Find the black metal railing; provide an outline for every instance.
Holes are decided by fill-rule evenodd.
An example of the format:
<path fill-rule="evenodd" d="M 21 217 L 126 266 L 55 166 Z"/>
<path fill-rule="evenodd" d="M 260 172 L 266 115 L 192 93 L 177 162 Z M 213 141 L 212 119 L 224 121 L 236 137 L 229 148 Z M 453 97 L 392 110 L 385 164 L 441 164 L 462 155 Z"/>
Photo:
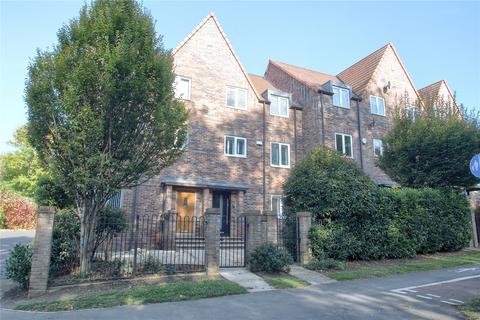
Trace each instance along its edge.
<path fill-rule="evenodd" d="M 220 241 L 220 267 L 245 267 L 246 263 L 245 259 L 246 241 L 246 228 L 247 228 L 245 215 L 240 217 L 232 217 L 230 221 L 228 236 L 221 236 Z"/>
<path fill-rule="evenodd" d="M 283 217 L 281 218 L 277 218 L 277 244 L 285 248 L 290 254 L 295 261 L 297 261 L 298 232 L 297 228 L 298 226 L 298 218 L 291 218 Z"/>

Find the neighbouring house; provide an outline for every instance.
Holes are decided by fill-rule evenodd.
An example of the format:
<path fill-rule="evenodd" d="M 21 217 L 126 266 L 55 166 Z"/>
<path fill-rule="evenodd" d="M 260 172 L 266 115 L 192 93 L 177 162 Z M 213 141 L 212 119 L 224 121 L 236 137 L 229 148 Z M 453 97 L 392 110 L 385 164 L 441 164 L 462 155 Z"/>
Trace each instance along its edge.
<path fill-rule="evenodd" d="M 393 45 L 389 43 L 336 75 L 331 75 L 276 61 L 269 61 L 264 76 L 248 74 L 244 68 L 214 14 L 209 14 L 173 51 L 176 79 L 176 97 L 184 101 L 189 113 L 188 137 L 184 153 L 177 162 L 149 181 L 133 189 L 121 191 L 115 202 L 129 213 L 154 214 L 173 209 L 182 217 L 200 217 L 208 207 L 220 207 L 222 218 L 221 234 L 229 236 L 232 219 L 249 210 L 270 210 L 282 216 L 282 192 L 283 185 L 295 163 L 317 146 L 326 145 L 336 149 L 352 159 L 380 185 L 394 183 L 375 164 L 376 158 L 383 152 L 382 137 L 391 127 L 393 110 L 401 104 L 412 118 L 423 102 Z M 177 232 L 188 231 L 177 225 Z M 449 92 L 448 86 L 442 82 Z"/>

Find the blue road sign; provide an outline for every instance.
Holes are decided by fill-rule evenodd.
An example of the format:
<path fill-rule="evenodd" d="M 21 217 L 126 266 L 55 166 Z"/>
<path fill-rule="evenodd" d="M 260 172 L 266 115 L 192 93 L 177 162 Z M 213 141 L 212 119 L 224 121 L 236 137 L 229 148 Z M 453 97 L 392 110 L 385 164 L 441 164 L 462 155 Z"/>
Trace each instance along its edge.
<path fill-rule="evenodd" d="M 475 177 L 480 178 L 480 154 L 477 154 L 471 159 L 470 164 L 470 169 L 472 173 Z"/>

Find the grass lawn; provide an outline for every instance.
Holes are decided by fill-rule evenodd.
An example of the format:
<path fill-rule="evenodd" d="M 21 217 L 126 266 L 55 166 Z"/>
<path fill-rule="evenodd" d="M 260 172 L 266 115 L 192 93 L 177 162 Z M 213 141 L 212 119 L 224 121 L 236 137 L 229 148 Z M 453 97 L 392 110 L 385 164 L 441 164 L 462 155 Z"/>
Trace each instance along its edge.
<path fill-rule="evenodd" d="M 147 286 L 128 289 L 120 289 L 114 290 L 104 293 L 96 293 L 63 300 L 30 303 L 17 305 L 15 309 L 19 310 L 42 311 L 59 311 L 74 310 L 90 308 L 111 307 L 121 305 L 136 305 L 165 302 L 190 300 L 213 297 L 247 293 L 246 289 L 228 280 L 205 280 L 203 281 L 190 281 L 153 286 Z"/>
<path fill-rule="evenodd" d="M 261 277 L 271 286 L 278 289 L 295 288 L 305 287 L 309 285 L 309 283 L 305 281 L 293 276 L 286 273 L 271 274 L 265 273 L 257 273 Z"/>
<path fill-rule="evenodd" d="M 347 263 L 347 269 L 340 271 L 332 271 L 325 273 L 329 277 L 341 281 L 367 278 L 374 277 L 382 277 L 407 273 L 455 267 L 472 264 L 480 264 L 480 252 L 474 252 L 462 251 L 462 252 L 446 254 L 436 254 L 421 256 L 414 259 L 406 259 L 351 263 Z"/>
<path fill-rule="evenodd" d="M 480 320 L 480 298 L 472 300 L 471 300 L 460 306 L 458 308 L 468 319 L 473 320 Z"/>

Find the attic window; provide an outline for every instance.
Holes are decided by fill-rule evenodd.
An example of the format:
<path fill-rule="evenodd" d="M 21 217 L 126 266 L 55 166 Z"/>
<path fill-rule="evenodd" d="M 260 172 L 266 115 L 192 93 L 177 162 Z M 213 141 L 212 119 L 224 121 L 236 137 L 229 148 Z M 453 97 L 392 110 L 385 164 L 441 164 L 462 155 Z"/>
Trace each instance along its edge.
<path fill-rule="evenodd" d="M 271 102 L 270 111 L 271 115 L 286 117 L 288 117 L 288 111 L 289 99 L 286 97 L 271 94 L 270 97 Z"/>
<path fill-rule="evenodd" d="M 370 96 L 371 113 L 373 114 L 385 116 L 385 107 L 384 98 L 375 96 Z"/>
<path fill-rule="evenodd" d="M 177 76 L 175 79 L 174 86 L 175 94 L 175 98 L 187 100 L 190 100 L 191 83 L 191 79 L 185 77 Z"/>
<path fill-rule="evenodd" d="M 234 87 L 227 87 L 227 92 L 226 103 L 228 107 L 236 108 L 241 109 L 246 109 L 247 91 L 248 90 L 240 88 Z"/>
<path fill-rule="evenodd" d="M 349 108 L 350 94 L 348 89 L 342 88 L 336 86 L 332 86 L 333 92 L 333 105 L 339 107 L 345 108 Z"/>

